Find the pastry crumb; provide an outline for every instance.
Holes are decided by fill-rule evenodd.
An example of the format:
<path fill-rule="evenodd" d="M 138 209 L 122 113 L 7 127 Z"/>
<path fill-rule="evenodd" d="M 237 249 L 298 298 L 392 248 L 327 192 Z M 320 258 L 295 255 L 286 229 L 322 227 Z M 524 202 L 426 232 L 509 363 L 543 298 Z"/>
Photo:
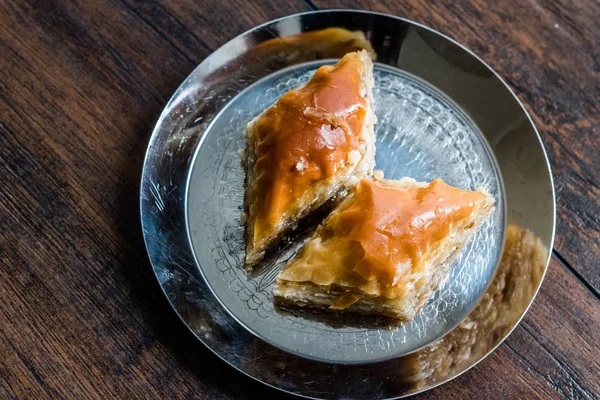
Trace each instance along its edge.
<path fill-rule="evenodd" d="M 347 158 L 349 163 L 351 164 L 355 164 L 359 162 L 362 156 L 360 152 L 357 150 L 351 150 L 353 151 L 349 152 Z"/>
<path fill-rule="evenodd" d="M 373 175 L 374 179 L 379 180 L 383 180 L 384 178 L 384 172 L 381 170 L 375 170 L 373 173 Z"/>
<path fill-rule="evenodd" d="M 355 176 L 352 176 L 345 182 L 345 186 L 349 188 L 355 187 L 359 182 L 359 178 Z"/>
<path fill-rule="evenodd" d="M 246 212 L 242 212 L 240 216 L 240 218 L 241 224 L 245 224 L 247 222 L 248 216 Z"/>

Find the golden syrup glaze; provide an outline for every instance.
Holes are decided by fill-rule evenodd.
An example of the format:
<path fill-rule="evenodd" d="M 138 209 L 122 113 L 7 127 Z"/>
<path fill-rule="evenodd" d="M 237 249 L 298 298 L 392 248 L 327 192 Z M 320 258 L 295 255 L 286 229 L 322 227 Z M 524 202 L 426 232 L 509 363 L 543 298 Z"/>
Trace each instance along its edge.
<path fill-rule="evenodd" d="M 329 307 L 330 309 L 337 310 L 342 310 L 357 302 L 360 299 L 353 294 L 349 293 L 343 293 L 334 304 Z"/>
<path fill-rule="evenodd" d="M 356 201 L 339 215 L 333 227 L 334 236 L 343 237 L 361 245 L 363 255 L 354 266 L 352 270 L 368 281 L 377 280 L 389 286 L 400 285 L 405 277 L 411 272 L 419 272 L 424 266 L 422 261 L 432 247 L 449 234 L 454 224 L 470 216 L 476 207 L 487 200 L 483 193 L 457 189 L 446 184 L 440 179 L 435 180 L 426 187 L 400 188 L 390 186 L 368 179 L 363 179 L 359 184 L 356 195 Z"/>
<path fill-rule="evenodd" d="M 299 197 L 315 183 L 333 175 L 346 159 L 349 152 L 358 149 L 361 132 L 367 110 L 367 103 L 365 98 L 361 96 L 361 75 L 363 66 L 358 53 L 347 53 L 337 65 L 320 67 L 304 87 L 286 93 L 256 121 L 255 127 L 257 135 L 255 173 L 257 187 L 255 201 L 257 205 L 254 234 L 255 239 L 280 219 L 292 201 Z"/>

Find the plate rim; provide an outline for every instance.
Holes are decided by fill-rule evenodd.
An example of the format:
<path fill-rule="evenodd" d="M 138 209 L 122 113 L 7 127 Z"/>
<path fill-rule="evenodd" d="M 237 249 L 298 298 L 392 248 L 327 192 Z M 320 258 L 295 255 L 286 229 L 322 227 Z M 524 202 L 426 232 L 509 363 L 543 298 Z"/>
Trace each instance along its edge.
<path fill-rule="evenodd" d="M 302 393 L 298 393 L 262 380 L 230 362 L 198 335 L 180 313 L 166 291 L 156 269 L 156 260 L 152 258 L 147 229 L 147 224 L 145 216 L 146 208 L 144 194 L 147 187 L 148 163 L 154 145 L 160 133 L 161 124 L 180 95 L 185 82 L 192 78 L 202 67 L 213 61 L 220 50 L 242 37 L 247 36 L 253 32 L 285 20 L 316 14 L 353 13 L 371 15 L 394 19 L 409 25 L 417 27 L 440 37 L 453 44 L 467 53 L 493 74 L 495 79 L 502 84 L 519 107 L 522 114 L 526 116 L 528 125 L 532 128 L 537 139 L 536 146 L 539 146 L 549 178 L 551 201 L 549 205 L 550 212 L 547 218 L 551 218 L 551 229 L 549 238 L 547 258 L 538 285 L 524 310 L 514 324 L 503 337 L 480 358 L 461 371 L 434 384 L 412 392 L 399 394 L 396 398 L 411 396 L 434 388 L 456 378 L 472 368 L 497 349 L 519 324 L 533 303 L 542 285 L 551 258 L 556 229 L 556 194 L 553 179 L 552 170 L 545 147 L 538 130 L 530 115 L 524 105 L 508 84 L 504 80 L 493 68 L 480 57 L 465 46 L 447 35 L 427 26 L 407 18 L 379 12 L 349 9 L 329 9 L 325 10 L 316 10 L 293 14 L 274 19 L 258 25 L 249 29 L 227 41 L 209 55 L 193 69 L 191 73 L 185 78 L 166 104 L 154 127 L 145 152 L 140 185 L 140 208 L 141 226 L 147 253 L 155 276 L 167 301 L 175 313 L 188 329 L 202 344 L 223 361 L 252 379 L 280 391 L 308 398 L 315 398 Z M 504 188 L 504 179 L 501 174 L 501 183 Z M 184 183 L 187 189 L 188 181 L 187 176 Z M 191 171 L 188 167 L 187 175 Z"/>

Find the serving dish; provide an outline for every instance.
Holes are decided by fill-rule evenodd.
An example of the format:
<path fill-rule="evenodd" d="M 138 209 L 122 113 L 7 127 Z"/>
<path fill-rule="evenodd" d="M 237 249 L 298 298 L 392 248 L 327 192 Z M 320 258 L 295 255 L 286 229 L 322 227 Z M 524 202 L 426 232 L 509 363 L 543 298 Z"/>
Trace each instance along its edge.
<path fill-rule="evenodd" d="M 181 85 L 160 116 L 147 149 L 141 188 L 141 212 L 144 237 L 155 274 L 171 305 L 191 331 L 223 360 L 244 373 L 275 388 L 308 397 L 394 398 L 424 391 L 457 376 L 485 357 L 506 337 L 526 312 L 542 281 L 554 235 L 555 201 L 550 169 L 543 146 L 531 119 L 510 89 L 483 61 L 449 38 L 416 23 L 388 15 L 356 11 L 334 10 L 294 15 L 266 23 L 233 39 L 204 60 Z M 440 177 L 453 185 L 468 188 L 483 186 L 496 198 L 496 211 L 457 261 L 447 284 L 438 291 L 417 317 L 406 323 L 391 323 L 377 319 L 305 312 L 292 314 L 273 306 L 271 287 L 279 269 L 297 250 L 302 238 L 290 241 L 255 274 L 248 275 L 243 268 L 244 242 L 241 220 L 244 172 L 238 156 L 244 145 L 244 125 L 284 93 L 306 81 L 318 66 L 331 63 L 361 43 L 340 41 L 338 36 L 319 35 L 318 43 L 298 35 L 332 28 L 363 32 L 375 52 L 377 165 L 389 179 L 409 176 L 422 181 Z"/>

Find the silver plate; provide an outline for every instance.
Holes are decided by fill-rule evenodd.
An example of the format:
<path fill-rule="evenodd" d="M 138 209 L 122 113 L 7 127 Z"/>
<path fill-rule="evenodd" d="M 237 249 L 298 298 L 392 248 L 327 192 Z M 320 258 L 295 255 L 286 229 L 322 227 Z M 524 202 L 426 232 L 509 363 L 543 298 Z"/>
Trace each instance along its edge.
<path fill-rule="evenodd" d="M 536 293 L 547 264 L 554 233 L 554 193 L 547 158 L 533 124 L 514 95 L 487 65 L 456 43 L 434 31 L 405 20 L 381 14 L 341 10 L 300 14 L 273 21 L 237 37 L 212 54 L 187 78 L 166 107 L 157 124 L 146 155 L 141 192 L 142 221 L 147 248 L 156 275 L 175 311 L 204 344 L 237 369 L 271 386 L 305 396 L 318 397 L 390 398 L 423 391 L 454 377 L 478 362 L 505 338 L 525 312 Z M 257 275 L 247 276 L 242 267 L 244 244 L 240 214 L 242 209 L 244 173 L 239 158 L 246 123 L 287 91 L 306 81 L 317 67 L 334 61 L 323 58 L 343 55 L 344 44 L 324 42 L 325 51 L 308 51 L 296 42 L 284 42 L 266 51 L 259 44 L 268 40 L 331 27 L 363 31 L 377 53 L 375 101 L 378 119 L 376 168 L 384 171 L 387 178 L 409 176 L 422 181 L 440 177 L 452 185 L 467 188 L 486 187 L 497 201 L 496 211 L 454 264 L 448 284 L 438 290 L 418 316 L 406 324 L 390 324 L 376 319 L 309 312 L 289 313 L 274 308 L 271 290 L 277 272 L 299 247 L 299 241 L 293 241 L 276 257 L 271 257 Z M 507 221 L 537 239 L 538 265 L 532 279 L 526 279 L 530 271 L 504 256 L 501 271 L 496 274 L 503 249 Z M 490 317 L 509 304 L 509 318 Z M 522 289 L 521 281 L 532 282 Z"/>

